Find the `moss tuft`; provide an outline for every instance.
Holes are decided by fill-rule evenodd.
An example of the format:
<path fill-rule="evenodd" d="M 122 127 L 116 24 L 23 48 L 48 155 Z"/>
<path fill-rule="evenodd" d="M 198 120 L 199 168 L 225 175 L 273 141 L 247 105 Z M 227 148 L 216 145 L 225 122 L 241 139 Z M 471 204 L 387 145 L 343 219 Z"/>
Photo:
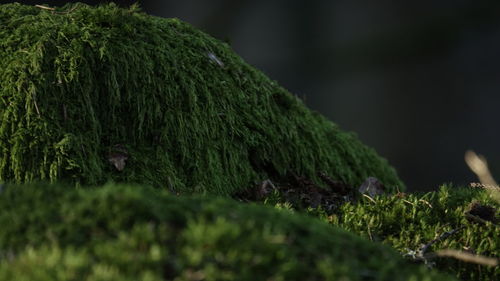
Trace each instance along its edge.
<path fill-rule="evenodd" d="M 327 225 L 316 219 L 259 205 L 238 203 L 230 199 L 216 198 L 174 196 L 163 190 L 131 185 L 107 185 L 96 188 L 78 188 L 60 185 L 32 184 L 22 186 L 6 185 L 0 195 L 0 280 L 58 281 L 85 280 L 309 280 L 427 280 L 455 280 L 450 277 L 407 262 L 397 252 L 386 246 L 368 241 L 341 229 Z"/>
<path fill-rule="evenodd" d="M 447 186 L 442 186 L 439 191 L 413 194 L 399 194 L 391 196 L 380 196 L 370 199 L 365 198 L 359 201 L 345 204 L 340 208 L 340 215 L 330 217 L 330 222 L 352 232 L 357 233 L 374 241 L 386 243 L 410 258 L 425 262 L 430 266 L 454 274 L 462 280 L 495 280 L 500 273 L 499 266 L 489 266 L 467 262 L 456 258 L 444 257 L 438 258 L 434 255 L 441 250 L 449 250 L 460 251 L 471 254 L 485 256 L 498 262 L 500 258 L 498 250 L 500 246 L 499 205 L 487 190 L 478 188 L 454 188 Z"/>
<path fill-rule="evenodd" d="M 309 178 L 324 186 L 318 176 L 320 172 L 351 186 L 358 186 L 369 176 L 376 177 L 392 189 L 404 187 L 393 168 L 372 149 L 365 146 L 351 133 L 342 132 L 336 125 L 306 108 L 302 102 L 259 71 L 247 64 L 225 44 L 179 20 L 154 17 L 141 13 L 135 5 L 126 10 L 110 4 L 93 7 L 82 4 L 74 4 L 52 10 L 18 4 L 0 4 L 0 181 L 21 183 L 39 180 L 64 180 L 87 185 L 102 184 L 108 181 L 143 183 L 180 192 L 206 192 L 216 194 L 230 194 L 267 179 L 279 181 L 291 173 Z"/>

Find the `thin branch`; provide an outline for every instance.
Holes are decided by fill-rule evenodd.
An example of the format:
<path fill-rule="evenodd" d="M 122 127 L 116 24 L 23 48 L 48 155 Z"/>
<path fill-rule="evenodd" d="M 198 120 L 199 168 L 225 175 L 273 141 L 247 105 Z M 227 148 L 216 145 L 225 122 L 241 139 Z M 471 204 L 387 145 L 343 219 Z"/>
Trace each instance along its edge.
<path fill-rule="evenodd" d="M 66 11 L 60 12 L 56 11 L 55 8 L 53 8 L 41 5 L 35 5 L 35 7 L 42 9 L 51 11 L 54 14 L 67 14 L 72 12 L 79 6 L 77 2 L 71 9 L 70 9 Z"/>
<path fill-rule="evenodd" d="M 491 197 L 500 204 L 500 190 L 489 169 L 485 157 L 481 155 L 477 155 L 474 151 L 468 150 L 465 154 L 465 161 L 471 170 L 476 174 L 480 181 L 483 187 L 494 187 L 486 189 L 489 191 Z"/>
<path fill-rule="evenodd" d="M 35 7 L 42 9 L 53 11 L 56 9 L 54 8 L 53 8 L 41 5 L 35 5 Z"/>
<path fill-rule="evenodd" d="M 446 250 L 439 250 L 436 252 L 436 256 L 443 257 L 449 257 L 457 259 L 466 262 L 470 263 L 474 263 L 482 265 L 496 267 L 499 263 L 499 262 L 498 258 L 493 258 L 480 255 L 477 255 L 469 253 L 463 251 L 448 249 L 444 249 Z"/>
<path fill-rule="evenodd" d="M 469 167 L 478 177 L 480 181 L 483 185 L 498 186 L 491 174 L 488 167 L 486 159 L 481 155 L 477 155 L 474 151 L 468 150 L 465 154 L 465 162 Z"/>
<path fill-rule="evenodd" d="M 461 226 L 461 227 L 443 233 L 438 237 L 434 239 L 428 243 L 424 245 L 420 248 L 419 254 L 422 258 L 428 249 L 429 247 L 438 242 L 445 239 L 461 230 L 465 228 L 465 226 Z"/>

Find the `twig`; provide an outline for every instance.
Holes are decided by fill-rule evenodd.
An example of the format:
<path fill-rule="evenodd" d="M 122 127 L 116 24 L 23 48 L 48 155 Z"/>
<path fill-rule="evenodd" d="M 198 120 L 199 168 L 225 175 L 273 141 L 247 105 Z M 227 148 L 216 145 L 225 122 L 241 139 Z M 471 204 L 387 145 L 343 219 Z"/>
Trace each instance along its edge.
<path fill-rule="evenodd" d="M 482 155 L 477 155 L 474 151 L 468 150 L 465 154 L 465 162 L 469 167 L 478 177 L 480 181 L 483 185 L 492 186 L 498 186 L 491 174 L 488 167 L 486 160 Z"/>
<path fill-rule="evenodd" d="M 49 11 L 53 11 L 56 9 L 54 8 L 53 8 L 41 5 L 35 5 L 35 7 L 42 9 L 51 10 Z"/>
<path fill-rule="evenodd" d="M 428 249 L 429 247 L 438 242 L 445 239 L 459 231 L 465 228 L 465 226 L 461 226 L 461 227 L 443 233 L 438 237 L 434 239 L 428 243 L 424 245 L 420 248 L 419 255 L 421 257 L 423 257 L 425 253 Z"/>
<path fill-rule="evenodd" d="M 417 261 L 422 261 L 430 268 L 434 267 L 434 263 L 430 261 L 431 259 L 436 257 L 437 255 L 435 253 L 425 254 L 429 248 L 429 247 L 438 242 L 448 237 L 465 228 L 465 226 L 461 226 L 461 227 L 443 233 L 433 240 L 426 244 L 421 246 L 419 250 L 414 251 L 410 250 L 406 255 Z"/>
<path fill-rule="evenodd" d="M 498 185 L 491 174 L 488 167 L 487 162 L 484 156 L 478 155 L 474 152 L 468 149 L 465 154 L 465 161 L 471 170 L 476 174 L 480 181 L 483 187 L 498 187 Z M 500 188 L 493 188 L 491 189 L 487 189 L 489 192 L 491 197 L 500 204 Z"/>
<path fill-rule="evenodd" d="M 72 12 L 79 6 L 77 2 L 71 9 L 70 9 L 66 11 L 60 12 L 56 11 L 55 8 L 53 8 L 41 5 L 35 5 L 35 7 L 42 9 L 51 11 L 54 14 L 67 14 Z"/>
<path fill-rule="evenodd" d="M 487 266 L 496 266 L 500 263 L 499 262 L 498 258 L 493 258 L 480 255 L 477 255 L 469 253 L 463 251 L 448 249 L 444 249 L 446 250 L 440 250 L 436 251 L 435 255 L 441 257 L 449 257 L 457 259 L 466 262 L 470 263 L 474 263 Z"/>

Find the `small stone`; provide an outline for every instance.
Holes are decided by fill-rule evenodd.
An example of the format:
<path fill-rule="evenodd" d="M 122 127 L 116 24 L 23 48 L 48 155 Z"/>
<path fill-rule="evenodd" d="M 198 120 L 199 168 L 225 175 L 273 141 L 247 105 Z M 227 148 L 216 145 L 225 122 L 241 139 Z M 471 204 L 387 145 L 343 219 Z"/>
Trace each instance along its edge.
<path fill-rule="evenodd" d="M 373 177 L 368 177 L 365 181 L 359 188 L 358 190 L 360 193 L 369 195 L 371 197 L 384 194 L 385 190 L 385 187 L 377 178 Z"/>

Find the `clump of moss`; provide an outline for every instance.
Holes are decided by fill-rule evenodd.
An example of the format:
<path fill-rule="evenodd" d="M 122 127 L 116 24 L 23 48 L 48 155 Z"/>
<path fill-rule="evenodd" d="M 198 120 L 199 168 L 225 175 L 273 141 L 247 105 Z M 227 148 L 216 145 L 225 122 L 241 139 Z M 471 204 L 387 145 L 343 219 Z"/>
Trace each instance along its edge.
<path fill-rule="evenodd" d="M 316 219 L 259 205 L 238 203 L 230 199 L 217 198 L 173 196 L 167 191 L 145 187 L 128 185 L 107 185 L 96 188 L 77 188 L 69 186 L 40 184 L 21 185 L 8 185 L 3 187 L 0 197 L 0 280 L 28 280 L 32 281 L 79 280 L 347 280 L 455 280 L 450 277 L 407 262 L 395 251 L 386 246 L 368 241 L 339 228 L 330 226 Z"/>
<path fill-rule="evenodd" d="M 334 124 L 306 108 L 302 102 L 259 71 L 247 64 L 225 44 L 179 20 L 154 17 L 143 13 L 135 6 L 125 10 L 111 4 L 93 7 L 82 4 L 68 5 L 62 8 L 42 8 L 17 4 L 0 5 L 0 181 L 21 183 L 37 180 L 63 180 L 84 184 L 101 184 L 108 181 L 144 183 L 158 187 L 167 187 L 176 192 L 205 192 L 217 194 L 230 194 L 267 179 L 282 181 L 291 173 L 306 177 L 324 187 L 317 174 L 323 173 L 350 186 L 358 187 L 368 176 L 376 177 L 391 189 L 404 187 L 393 168 L 372 149 L 365 146 L 352 134 L 343 132 Z"/>
<path fill-rule="evenodd" d="M 463 280 L 495 280 L 500 273 L 499 266 L 488 266 L 484 264 L 477 264 L 450 257 L 439 257 L 439 250 L 450 250 L 489 257 L 491 261 L 499 260 L 500 234 L 499 217 L 499 202 L 494 199 L 487 190 L 476 188 L 453 188 L 449 186 L 442 186 L 438 191 L 426 193 L 405 194 L 401 193 L 388 196 L 379 196 L 372 198 L 363 197 L 359 202 L 350 202 L 341 206 L 339 212 L 335 215 L 328 217 L 316 209 L 310 211 L 318 215 L 322 215 L 335 225 L 368 238 L 374 241 L 379 241 L 389 245 L 413 260 L 427 263 L 428 265 L 453 274 Z"/>

